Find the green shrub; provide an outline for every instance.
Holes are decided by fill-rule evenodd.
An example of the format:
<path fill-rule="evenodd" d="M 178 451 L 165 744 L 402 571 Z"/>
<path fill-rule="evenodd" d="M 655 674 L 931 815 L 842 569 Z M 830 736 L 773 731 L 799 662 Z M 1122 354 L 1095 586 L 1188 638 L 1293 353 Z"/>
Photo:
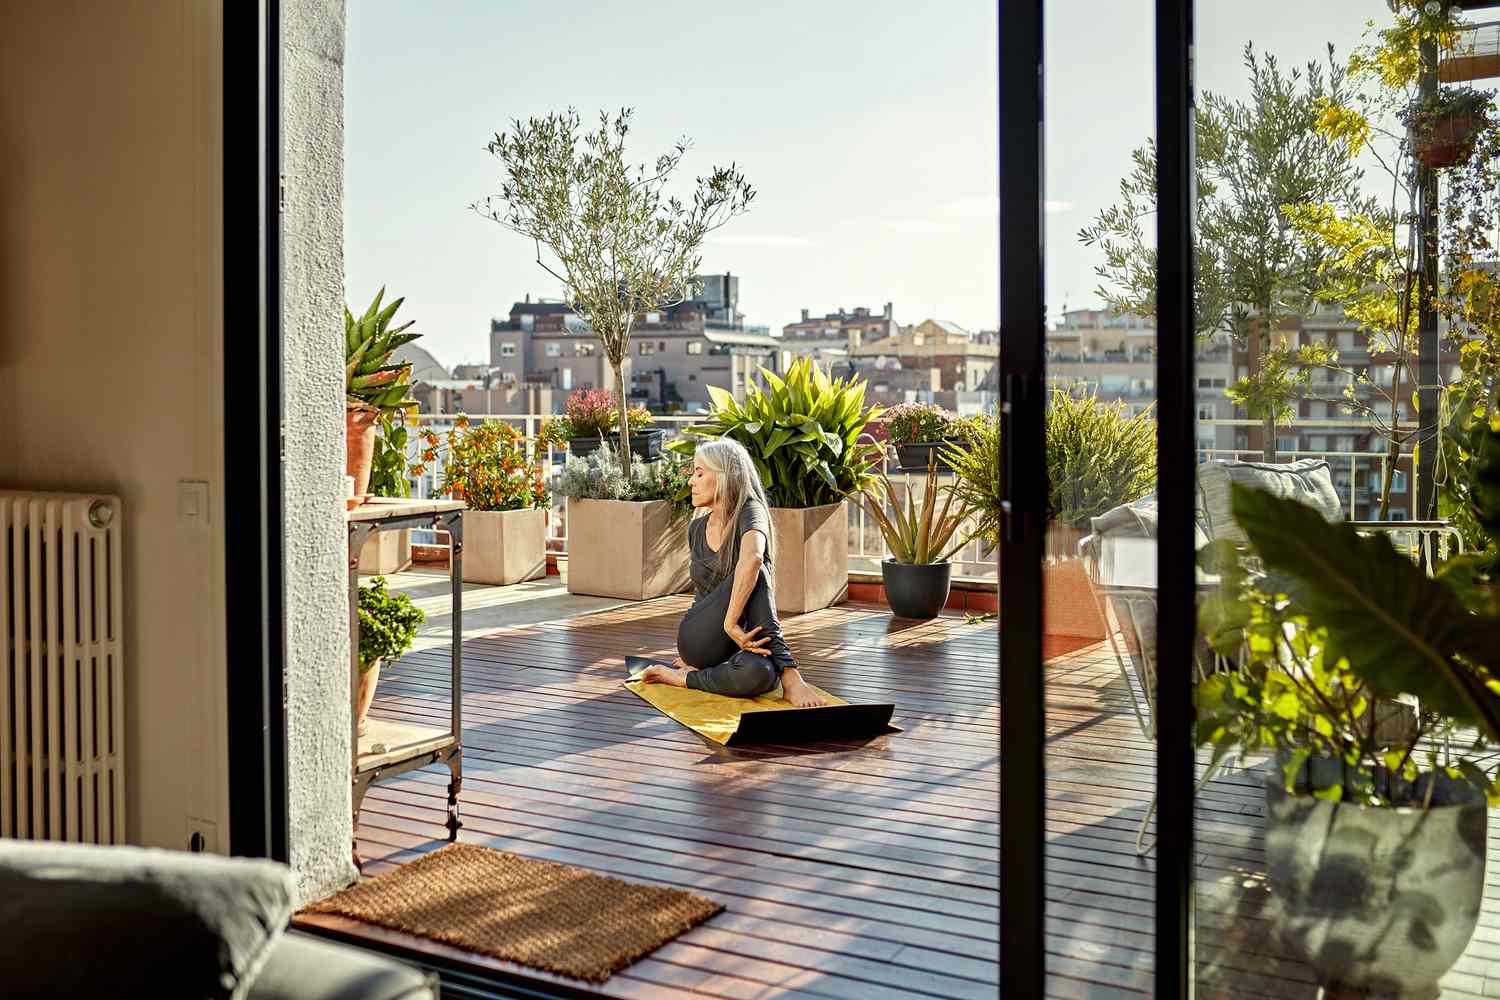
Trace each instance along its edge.
<path fill-rule="evenodd" d="M 550 498 L 544 485 L 540 466 L 527 458 L 523 435 L 512 426 L 492 420 L 474 426 L 461 413 L 446 435 L 448 454 L 439 493 L 465 502 L 471 510 L 498 511 L 549 507 Z M 437 436 L 430 429 L 427 433 L 429 448 L 437 448 Z"/>
<path fill-rule="evenodd" d="M 405 498 L 410 497 L 410 483 L 406 455 L 409 433 L 405 426 L 404 414 L 397 412 L 397 421 L 393 422 L 389 414 L 382 415 L 378 422 L 378 431 L 374 444 L 369 489 L 373 495 L 382 497 Z"/>
<path fill-rule="evenodd" d="M 414 643 L 418 628 L 425 620 L 424 612 L 413 605 L 409 597 L 403 593 L 390 594 L 385 577 L 375 577 L 369 584 L 359 587 L 358 602 L 359 630 L 359 652 L 362 671 L 370 668 L 378 660 L 396 658 L 408 651 Z"/>
<path fill-rule="evenodd" d="M 715 407 L 707 423 L 686 427 L 687 437 L 667 444 L 668 450 L 691 456 L 699 438 L 730 437 L 744 446 L 750 454 L 773 507 L 806 508 L 834 503 L 869 486 L 875 479 L 871 468 L 878 464 L 881 452 L 879 445 L 859 441 L 869 421 L 882 413 L 879 407 L 864 408 L 865 382 L 830 378 L 811 358 L 798 358 L 782 378 L 764 368 L 759 369 L 768 386 L 750 385 L 742 405 L 721 387 L 707 387 Z"/>
<path fill-rule="evenodd" d="M 642 502 L 670 500 L 681 513 L 690 510 L 690 464 L 665 458 L 650 464 L 634 459 L 629 476 L 620 468 L 618 456 L 613 449 L 601 448 L 584 456 L 570 455 L 556 478 L 554 491 L 557 495 L 574 499 L 611 500 Z"/>
<path fill-rule="evenodd" d="M 1074 528 L 1087 528 L 1090 518 L 1149 494 L 1156 484 L 1156 424 L 1149 411 L 1128 417 L 1123 402 L 1102 405 L 1092 393 L 1078 398 L 1061 389 L 1053 389 L 1046 417 L 1046 463 L 1049 482 L 1048 519 Z"/>
<path fill-rule="evenodd" d="M 941 455 L 957 477 L 952 489 L 954 497 L 972 511 L 975 521 L 975 534 L 991 544 L 998 543 L 1001 517 L 1002 483 L 999 428 L 996 418 L 990 415 L 980 414 L 962 421 L 964 442 L 962 446 L 946 445 L 941 450 Z"/>

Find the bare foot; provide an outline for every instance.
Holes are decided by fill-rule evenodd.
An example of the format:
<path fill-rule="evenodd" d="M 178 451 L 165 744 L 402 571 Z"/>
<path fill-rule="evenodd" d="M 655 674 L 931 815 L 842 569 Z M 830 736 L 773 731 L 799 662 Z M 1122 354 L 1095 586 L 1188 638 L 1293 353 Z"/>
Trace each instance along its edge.
<path fill-rule="evenodd" d="M 795 707 L 817 707 L 826 705 L 827 701 L 804 680 L 796 668 L 787 668 L 783 673 L 781 679 L 783 698 Z"/>
<path fill-rule="evenodd" d="M 640 675 L 640 680 L 646 683 L 664 683 L 672 686 L 685 687 L 688 668 L 676 668 L 658 664 L 653 664 L 645 669 Z"/>

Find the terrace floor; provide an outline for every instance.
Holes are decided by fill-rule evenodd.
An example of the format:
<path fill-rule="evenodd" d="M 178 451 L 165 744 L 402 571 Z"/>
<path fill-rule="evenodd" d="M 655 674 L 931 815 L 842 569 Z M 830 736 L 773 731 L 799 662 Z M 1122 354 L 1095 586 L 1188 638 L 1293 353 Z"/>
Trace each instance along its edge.
<path fill-rule="evenodd" d="M 599 995 L 677 1000 L 771 998 L 874 1000 L 899 997 L 990 998 L 997 993 L 998 781 L 997 631 L 994 623 L 966 624 L 962 615 L 918 623 L 894 619 L 885 607 L 852 603 L 785 621 L 790 643 L 811 681 L 851 700 L 895 700 L 902 733 L 864 743 L 729 750 L 710 746 L 621 688 L 623 655 L 669 653 L 688 597 L 673 597 L 558 618 L 533 608 L 526 621 L 465 642 L 463 839 L 637 880 L 683 887 L 724 902 L 726 911 L 598 986 Z M 1124 682 L 1105 644 L 1048 637 L 1048 997 L 1101 998 L 1150 995 L 1153 857 L 1135 856 L 1135 831 L 1152 794 L 1152 748 L 1135 725 Z M 1282 957 L 1264 932 L 1273 900 L 1264 882 L 1259 775 L 1237 771 L 1211 781 L 1199 797 L 1198 996 L 1312 998 L 1319 994 L 1305 968 Z M 420 770 L 374 787 L 366 799 L 358 838 L 369 875 L 443 845 L 446 769 Z M 444 725 L 447 699 L 446 651 L 429 647 L 411 654 L 382 681 L 374 716 Z M 1444 999 L 1500 996 L 1500 887 L 1492 868 L 1487 909 L 1471 949 L 1444 983 Z M 455 952 L 388 932 L 359 928 L 359 933 L 453 958 Z M 347 933 L 359 927 L 339 918 L 305 919 Z M 1491 823 L 1492 855 L 1500 854 L 1500 824 Z"/>

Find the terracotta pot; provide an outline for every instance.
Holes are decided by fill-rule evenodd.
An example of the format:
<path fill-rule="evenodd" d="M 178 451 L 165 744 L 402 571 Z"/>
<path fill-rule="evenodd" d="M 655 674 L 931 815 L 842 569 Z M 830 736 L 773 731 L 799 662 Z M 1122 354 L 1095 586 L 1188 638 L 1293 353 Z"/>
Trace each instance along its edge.
<path fill-rule="evenodd" d="M 366 669 L 361 670 L 358 687 L 357 705 L 358 734 L 363 735 L 366 730 L 367 717 L 378 683 L 381 666 L 381 661 L 377 658 L 374 663 Z"/>
<path fill-rule="evenodd" d="M 671 502 L 663 500 L 645 502 L 567 499 L 566 526 L 568 541 L 567 588 L 573 594 L 643 600 L 681 592 L 690 586 L 687 517 L 674 511 Z"/>
<path fill-rule="evenodd" d="M 354 497 L 362 497 L 368 492 L 377 422 L 379 417 L 379 411 L 369 408 L 346 407 L 346 474 L 354 478 Z"/>
<path fill-rule="evenodd" d="M 770 513 L 776 535 L 776 554 L 773 564 L 773 586 L 777 611 L 782 614 L 800 614 L 829 607 L 846 600 L 848 591 L 849 530 L 848 502 L 842 500 L 834 504 L 811 508 L 771 508 Z"/>
<path fill-rule="evenodd" d="M 464 582 L 503 586 L 546 576 L 546 511 L 540 508 L 502 511 L 465 511 L 463 522 L 462 578 Z"/>
<path fill-rule="evenodd" d="M 1488 123 L 1482 115 L 1462 113 L 1446 115 L 1434 121 L 1430 131 L 1416 151 L 1421 162 L 1430 168 L 1439 169 L 1452 166 L 1461 161 L 1471 151 L 1475 135 Z"/>

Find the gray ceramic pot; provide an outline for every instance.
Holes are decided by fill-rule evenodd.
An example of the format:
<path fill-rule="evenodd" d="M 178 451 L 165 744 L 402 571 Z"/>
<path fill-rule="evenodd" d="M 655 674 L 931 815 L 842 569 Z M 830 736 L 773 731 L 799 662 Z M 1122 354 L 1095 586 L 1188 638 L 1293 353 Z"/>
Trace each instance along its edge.
<path fill-rule="evenodd" d="M 1435 997 L 1437 980 L 1449 970 L 1468 945 L 1481 909 L 1485 879 L 1487 812 L 1485 799 L 1468 784 L 1444 780 L 1434 789 L 1431 808 L 1386 808 L 1327 802 L 1305 794 L 1290 795 L 1279 780 L 1279 769 L 1266 785 L 1267 810 L 1266 851 L 1269 876 L 1281 910 L 1279 925 L 1283 939 L 1308 961 L 1328 996 Z M 1315 759 L 1299 784 L 1305 786 L 1310 769 L 1313 788 L 1332 783 L 1339 762 Z"/>
<path fill-rule="evenodd" d="M 883 583 L 889 605 L 896 616 L 902 618 L 925 620 L 936 618 L 945 605 L 950 593 L 952 562 L 928 564 L 904 564 L 886 558 L 882 563 Z"/>

